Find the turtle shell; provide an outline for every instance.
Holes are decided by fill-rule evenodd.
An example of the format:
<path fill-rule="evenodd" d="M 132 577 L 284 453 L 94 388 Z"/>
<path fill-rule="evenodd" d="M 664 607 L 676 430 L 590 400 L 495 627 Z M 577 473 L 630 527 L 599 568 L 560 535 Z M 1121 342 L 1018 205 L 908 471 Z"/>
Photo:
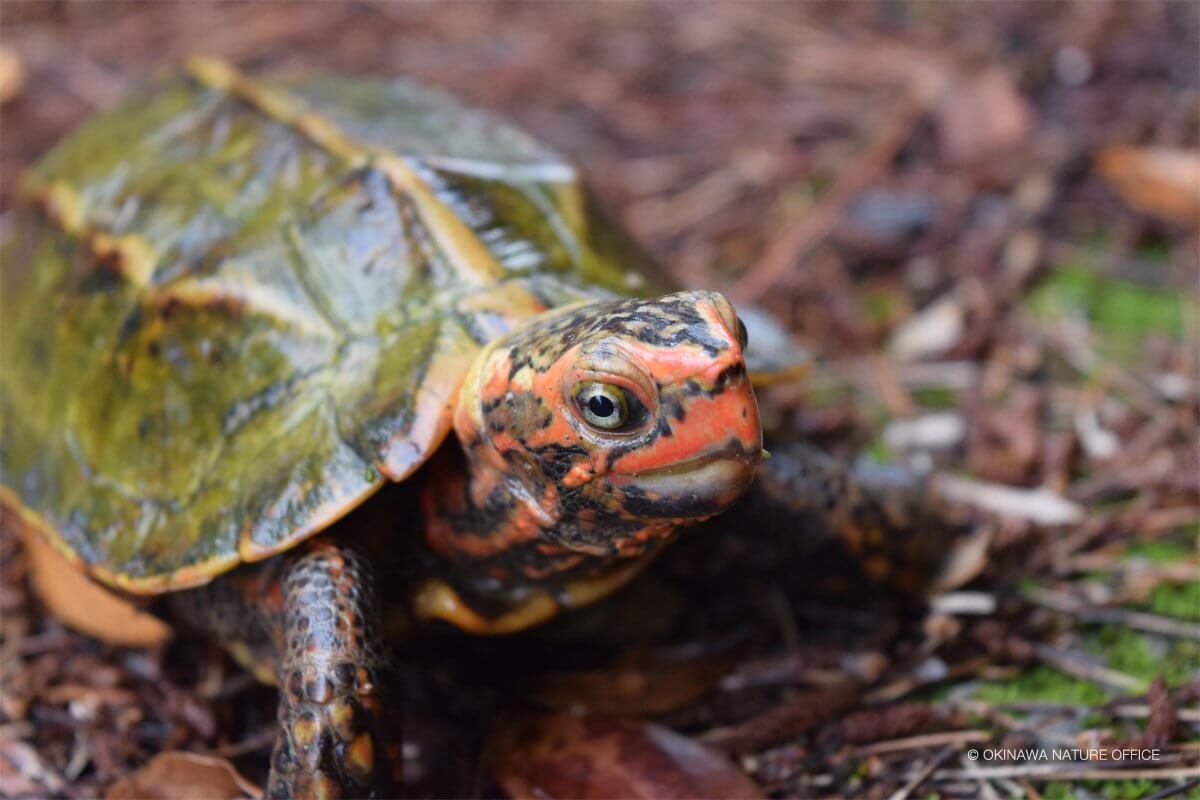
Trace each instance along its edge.
<path fill-rule="evenodd" d="M 389 480 L 402 481 L 423 463 L 447 436 L 456 389 L 480 345 L 531 315 L 579 299 L 628 293 L 640 281 L 589 227 L 576 172 L 557 155 L 520 131 L 439 93 L 408 83 L 327 77 L 272 83 L 253 81 L 222 62 L 198 60 L 145 96 L 93 120 L 58 146 L 28 175 L 24 203 L 4 228 L 0 306 L 0 470 L 3 505 L 102 580 L 129 591 L 151 593 L 194 586 L 237 564 L 278 553 L 331 524 Z"/>

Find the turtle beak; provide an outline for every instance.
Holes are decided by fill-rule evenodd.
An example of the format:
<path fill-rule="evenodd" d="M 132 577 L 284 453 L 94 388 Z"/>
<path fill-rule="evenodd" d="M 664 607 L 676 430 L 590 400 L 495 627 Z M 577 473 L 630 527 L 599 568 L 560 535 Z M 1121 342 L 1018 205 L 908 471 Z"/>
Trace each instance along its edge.
<path fill-rule="evenodd" d="M 656 506 L 662 516 L 702 516 L 717 513 L 730 505 L 749 488 L 761 456 L 761 447 L 751 455 L 738 444 L 658 469 L 625 476 L 612 476 L 613 483 L 622 488 L 632 488 L 649 504 Z"/>

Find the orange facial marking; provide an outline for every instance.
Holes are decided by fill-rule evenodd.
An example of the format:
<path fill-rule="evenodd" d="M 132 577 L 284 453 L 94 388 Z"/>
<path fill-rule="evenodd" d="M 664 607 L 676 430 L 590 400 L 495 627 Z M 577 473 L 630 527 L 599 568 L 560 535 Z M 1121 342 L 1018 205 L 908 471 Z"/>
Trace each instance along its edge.
<path fill-rule="evenodd" d="M 742 379 L 744 385 L 730 387 L 711 398 L 700 395 L 689 398 L 683 406 L 685 416 L 682 422 L 669 420 L 671 435 L 661 437 L 648 447 L 631 451 L 616 461 L 613 466 L 614 470 L 622 473 L 633 474 L 685 461 L 716 445 L 721 445 L 732 439 L 742 443 L 744 448 L 752 454 L 761 450 L 761 431 L 757 408 L 747 382 Z"/>
<path fill-rule="evenodd" d="M 566 474 L 562 480 L 563 485 L 568 488 L 574 488 L 583 485 L 595 477 L 596 472 L 592 465 L 585 462 L 576 465 Z"/>
<path fill-rule="evenodd" d="M 478 493 L 484 498 L 500 477 L 495 474 L 480 473 L 481 485 L 468 487 L 466 477 L 455 466 L 442 461 L 434 466 L 435 477 L 431 484 L 436 490 L 427 492 L 421 498 L 423 515 L 426 521 L 426 540 L 437 552 L 454 553 L 476 558 L 488 557 L 507 550 L 515 545 L 538 539 L 546 520 L 544 513 L 540 513 L 539 503 L 530 503 L 536 508 L 534 513 L 515 514 L 487 531 L 462 532 L 441 511 L 441 506 L 453 507 L 467 490 Z"/>

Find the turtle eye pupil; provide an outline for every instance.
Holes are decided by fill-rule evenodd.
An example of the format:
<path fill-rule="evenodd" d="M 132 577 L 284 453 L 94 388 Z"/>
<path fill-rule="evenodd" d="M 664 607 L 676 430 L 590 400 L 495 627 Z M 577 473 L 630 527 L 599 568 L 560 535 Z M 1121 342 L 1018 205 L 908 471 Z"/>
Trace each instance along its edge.
<path fill-rule="evenodd" d="M 583 420 L 593 427 L 608 431 L 620 430 L 631 419 L 635 401 L 620 386 L 596 382 L 586 382 L 579 385 L 574 392 L 578 410 Z"/>
<path fill-rule="evenodd" d="M 610 398 L 602 395 L 594 395 L 588 401 L 589 410 L 596 416 L 602 418 L 611 417 L 617 408 Z"/>

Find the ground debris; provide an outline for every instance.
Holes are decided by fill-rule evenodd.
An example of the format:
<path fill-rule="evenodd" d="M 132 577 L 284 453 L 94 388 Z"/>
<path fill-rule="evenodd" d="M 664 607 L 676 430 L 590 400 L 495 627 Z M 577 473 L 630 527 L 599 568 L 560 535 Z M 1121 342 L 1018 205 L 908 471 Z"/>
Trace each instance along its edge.
<path fill-rule="evenodd" d="M 105 795 L 106 800 L 235 800 L 239 798 L 250 798 L 256 800 L 262 796 L 262 790 L 241 776 L 227 760 L 216 757 L 176 751 L 168 751 L 157 755 L 144 766 L 114 784 Z"/>
<path fill-rule="evenodd" d="M 1097 158 L 1098 169 L 1112 184 L 1125 201 L 1137 210 L 1193 228 L 1200 226 L 1200 155 L 1190 149 L 1110 147 L 1100 152 Z"/>
<path fill-rule="evenodd" d="M 498 781 L 511 798 L 680 798 L 762 798 L 759 788 L 721 754 L 679 734 L 655 724 L 599 715 L 559 713 L 510 721 L 502 727 L 491 749 Z"/>
<path fill-rule="evenodd" d="M 927 703 L 902 703 L 883 707 L 850 713 L 834 725 L 824 730 L 821 736 L 835 738 L 848 744 L 865 744 L 908 736 L 923 730 L 938 719 L 939 713 Z"/>
<path fill-rule="evenodd" d="M 23 742 L 6 739 L 0 742 L 0 783 L 6 797 L 14 798 L 27 797 L 60 797 L 69 796 L 67 783 L 53 768 L 47 765 L 35 749 Z"/>
<path fill-rule="evenodd" d="M 956 82 L 939 100 L 936 113 L 938 135 L 946 158 L 951 162 L 960 163 L 1001 156 L 1012 152 L 1026 143 L 1034 128 L 1034 112 L 1029 102 L 1018 91 L 1011 77 L 1002 69 L 993 67 L 976 76 Z"/>
<path fill-rule="evenodd" d="M 701 739 L 708 744 L 724 750 L 739 752 L 761 750 L 807 733 L 831 717 L 853 706 L 862 693 L 858 686 L 839 686 L 824 690 L 805 693 L 781 706 L 764 711 L 734 726 L 710 730 Z"/>

